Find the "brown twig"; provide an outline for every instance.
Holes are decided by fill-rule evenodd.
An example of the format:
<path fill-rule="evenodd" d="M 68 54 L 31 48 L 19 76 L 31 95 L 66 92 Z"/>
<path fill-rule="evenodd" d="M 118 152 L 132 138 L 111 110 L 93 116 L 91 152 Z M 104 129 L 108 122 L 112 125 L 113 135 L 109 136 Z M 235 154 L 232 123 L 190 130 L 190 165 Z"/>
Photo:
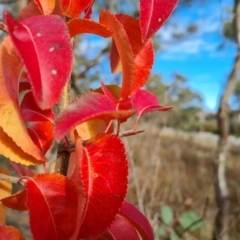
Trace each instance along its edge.
<path fill-rule="evenodd" d="M 18 177 L 13 177 L 8 175 L 2 174 L 0 174 L 0 180 L 6 181 L 12 183 L 19 184 L 20 182 L 20 178 Z"/>

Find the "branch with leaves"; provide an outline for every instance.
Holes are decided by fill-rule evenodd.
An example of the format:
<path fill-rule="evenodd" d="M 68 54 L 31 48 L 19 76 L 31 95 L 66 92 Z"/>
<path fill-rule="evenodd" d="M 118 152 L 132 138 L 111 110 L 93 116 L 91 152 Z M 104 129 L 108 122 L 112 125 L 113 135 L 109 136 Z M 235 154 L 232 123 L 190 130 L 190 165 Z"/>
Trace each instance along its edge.
<path fill-rule="evenodd" d="M 30 2 L 21 12 L 17 21 L 8 12 L 4 12 L 4 24 L 2 28 L 6 29 L 8 34 L 0 45 L 0 153 L 6 157 L 19 176 L 17 179 L 1 172 L 0 179 L 24 185 L 21 190 L 9 196 L 0 198 L 1 204 L 12 209 L 29 211 L 31 231 L 34 239 L 64 240 L 91 239 L 118 239 L 149 240 L 154 239 L 153 232 L 148 220 L 137 208 L 125 201 L 128 185 L 128 175 L 129 169 L 126 149 L 120 138 L 141 133 L 136 127 L 141 116 L 153 111 L 169 111 L 171 107 L 161 105 L 155 95 L 142 88 L 148 80 L 154 61 L 154 51 L 151 37 L 163 24 L 176 6 L 178 0 L 171 0 L 166 3 L 153 0 L 151 6 L 147 0 L 140 0 L 140 20 L 124 14 L 114 14 L 107 10 L 102 10 L 98 21 L 93 21 L 91 17 L 94 0 L 54 1 L 36 0 Z M 72 73 L 74 52 L 71 39 L 80 34 L 94 34 L 104 38 L 110 38 L 112 42 L 110 53 L 110 65 L 113 73 L 122 72 L 122 85 L 106 85 L 101 81 L 101 87 L 88 92 L 69 102 L 70 77 Z M 47 161 L 46 154 L 54 139 L 59 143 L 60 164 L 55 173 L 50 173 L 46 166 Z M 23 239 L 19 231 L 9 226 L 0 225 L 0 239 Z M 121 132 L 121 126 L 128 119 L 135 115 L 137 120 L 129 131 Z M 43 165 L 44 172 L 40 173 L 33 171 L 30 166 Z M 53 109 L 57 104 L 61 105 L 59 114 L 54 113 Z"/>

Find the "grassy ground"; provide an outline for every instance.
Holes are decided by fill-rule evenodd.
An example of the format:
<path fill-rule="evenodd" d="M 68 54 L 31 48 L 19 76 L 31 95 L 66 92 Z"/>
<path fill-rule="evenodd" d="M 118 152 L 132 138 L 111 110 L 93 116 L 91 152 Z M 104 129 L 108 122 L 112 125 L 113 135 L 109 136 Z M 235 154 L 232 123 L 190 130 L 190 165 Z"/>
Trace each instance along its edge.
<path fill-rule="evenodd" d="M 195 233 L 184 234 L 183 239 L 211 239 L 212 235 L 214 219 L 217 210 L 215 204 L 213 183 L 215 175 L 214 170 L 214 155 L 217 144 L 217 137 L 213 135 L 204 134 L 189 134 L 168 130 L 163 130 L 152 128 L 148 125 L 143 125 L 139 127 L 146 130 L 146 132 L 124 140 L 128 149 L 131 166 L 131 172 L 128 199 L 135 204 L 148 216 L 155 230 L 164 225 L 159 216 L 159 211 L 162 205 L 168 205 L 173 209 L 176 219 L 185 209 L 193 209 L 197 214 L 201 215 L 204 207 L 204 225 L 201 230 Z M 240 219 L 239 215 L 240 203 L 240 149 L 237 142 L 237 146 L 231 145 L 227 166 L 227 176 L 230 195 L 230 240 L 235 240 L 240 239 Z M 170 226 L 167 231 L 172 230 Z"/>
<path fill-rule="evenodd" d="M 127 198 L 130 202 L 138 206 L 141 211 L 145 213 L 150 220 L 155 231 L 163 226 L 170 233 L 172 230 L 171 226 L 165 227 L 161 220 L 159 212 L 161 206 L 168 205 L 173 209 L 175 220 L 186 209 L 193 209 L 197 214 L 201 215 L 205 206 L 204 225 L 201 230 L 193 233 L 184 233 L 182 239 L 189 239 L 210 240 L 212 236 L 214 217 L 217 211 L 215 204 L 213 183 L 215 174 L 213 165 L 215 148 L 217 144 L 217 139 L 215 135 L 187 134 L 171 130 L 161 130 L 149 125 L 141 125 L 139 129 L 145 129 L 144 133 L 123 139 L 126 145 L 131 168 L 129 191 Z M 240 239 L 240 220 L 239 216 L 240 200 L 240 147 L 232 145 L 227 165 L 227 172 L 228 184 L 230 195 L 230 236 L 229 240 L 235 240 Z M 28 227 L 28 214 L 10 210 L 8 213 L 8 219 L 7 223 L 19 227 L 27 240 L 32 240 Z"/>

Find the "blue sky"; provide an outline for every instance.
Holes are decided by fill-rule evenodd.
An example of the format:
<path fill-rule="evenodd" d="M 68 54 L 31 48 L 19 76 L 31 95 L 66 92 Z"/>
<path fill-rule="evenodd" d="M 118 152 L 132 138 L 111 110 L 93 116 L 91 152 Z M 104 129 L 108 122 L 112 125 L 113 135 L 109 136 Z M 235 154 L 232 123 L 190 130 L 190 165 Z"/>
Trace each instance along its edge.
<path fill-rule="evenodd" d="M 226 82 L 228 76 L 231 70 L 233 64 L 236 51 L 236 45 L 222 36 L 222 23 L 231 17 L 227 10 L 228 9 L 233 6 L 233 0 L 209 0 L 204 4 L 197 3 L 190 8 L 185 8 L 179 9 L 169 21 L 176 22 L 178 24 L 174 27 L 169 24 L 161 28 L 158 34 L 161 34 L 161 44 L 163 49 L 156 57 L 153 72 L 161 74 L 165 82 L 171 81 L 172 72 L 178 72 L 185 76 L 189 81 L 189 86 L 194 90 L 198 92 L 203 96 L 205 109 L 209 111 L 216 111 L 218 105 L 218 101 Z M 190 23 L 196 23 L 199 29 L 196 33 L 184 40 L 169 43 L 173 32 L 180 32 Z M 224 43 L 224 48 L 219 51 L 218 46 L 222 43 Z"/>
<path fill-rule="evenodd" d="M 200 93 L 204 101 L 204 108 L 209 111 L 216 111 L 219 98 L 222 92 L 233 64 L 237 48 L 235 44 L 222 36 L 222 28 L 224 21 L 231 18 L 231 14 L 228 13 L 227 9 L 231 9 L 233 5 L 233 0 L 206 0 L 204 4 L 197 3 L 187 8 L 179 8 L 169 20 L 169 23 L 176 23 L 174 24 L 167 24 L 162 27 L 157 34 L 161 36 L 160 44 L 162 49 L 155 57 L 155 62 L 152 73 L 157 73 L 163 76 L 163 80 L 167 83 L 172 80 L 172 74 L 175 72 L 182 74 L 188 79 L 189 87 Z M 91 35 L 85 35 L 84 39 L 79 47 L 79 54 L 90 54 L 92 58 L 102 49 L 107 45 L 107 40 Z M 172 41 L 172 33 L 183 32 L 190 23 L 198 24 L 198 32 L 181 41 Z M 101 73 L 99 77 L 104 81 L 112 79 L 109 75 L 110 71 L 109 66 L 104 60 L 98 67 Z M 219 51 L 218 46 L 224 42 L 224 47 Z M 80 66 L 80 70 L 84 70 L 84 66 Z"/>

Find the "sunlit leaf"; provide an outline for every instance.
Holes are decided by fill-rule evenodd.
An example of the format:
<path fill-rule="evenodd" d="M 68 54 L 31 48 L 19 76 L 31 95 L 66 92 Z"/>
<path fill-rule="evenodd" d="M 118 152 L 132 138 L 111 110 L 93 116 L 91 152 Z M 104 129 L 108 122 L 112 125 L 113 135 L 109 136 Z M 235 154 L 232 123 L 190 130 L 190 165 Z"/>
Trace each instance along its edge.
<path fill-rule="evenodd" d="M 118 137 L 110 135 L 100 135 L 85 145 L 83 155 L 81 172 L 86 198 L 86 202 L 83 220 L 80 231 L 80 238 L 92 239 L 100 236 L 113 221 L 125 197 L 127 189 L 128 177 L 128 163 L 126 157 L 125 149 L 123 144 Z"/>
<path fill-rule="evenodd" d="M 42 16 L 38 16 L 26 19 L 20 23 L 12 18 L 6 11 L 4 17 L 12 40 L 19 53 L 28 73 L 30 84 L 31 82 L 34 98 L 41 109 L 48 109 L 58 102 L 63 88 L 67 82 L 71 73 L 73 53 L 67 28 L 65 23 L 62 18 L 56 15 Z"/>
<path fill-rule="evenodd" d="M 154 238 L 153 231 L 151 226 L 148 220 L 136 207 L 131 204 L 127 202 L 124 202 L 122 206 L 119 214 L 120 214 L 126 218 L 132 225 L 132 226 L 136 228 L 143 240 L 153 240 Z"/>
<path fill-rule="evenodd" d="M 155 95 L 148 91 L 147 90 L 139 89 L 131 96 L 131 99 L 133 107 L 138 115 L 140 116 L 152 111 L 166 111 L 171 109 L 172 107 L 170 106 L 166 106 L 166 107 L 159 104 L 158 98 Z"/>
<path fill-rule="evenodd" d="M 0 110 L 0 153 L 9 158 L 13 161 L 21 163 L 27 165 L 34 164 L 32 165 L 40 164 L 46 161 L 46 159 L 33 142 L 28 134 L 24 121 L 23 121 L 19 110 L 18 95 L 18 78 L 20 74 L 22 68 L 22 64 L 9 38 L 5 38 L 0 48 L 0 101 L 1 105 Z"/>
<path fill-rule="evenodd" d="M 64 15 L 70 18 L 74 18 L 79 16 L 82 12 L 90 6 L 91 6 L 94 1 L 95 0 L 61 0 L 61 5 L 62 11 Z"/>
<path fill-rule="evenodd" d="M 174 8 L 177 4 L 179 0 L 140 0 L 140 25 L 142 33 L 142 37 L 143 41 L 144 41 L 149 38 L 161 27 L 171 14 Z"/>
<path fill-rule="evenodd" d="M 130 43 L 129 39 L 125 30 L 122 24 L 117 20 L 116 16 L 115 16 L 108 11 L 105 10 L 100 13 L 100 23 L 104 25 L 110 30 L 113 32 L 112 36 L 113 36 L 115 44 L 119 54 L 121 62 L 123 74 L 122 86 L 122 90 L 121 94 L 122 98 L 126 98 L 129 96 L 134 80 L 134 56 Z"/>
<path fill-rule="evenodd" d="M 55 5 L 55 0 L 34 0 L 34 1 L 37 5 L 41 12 L 46 15 L 51 14 L 53 12 Z"/>
<path fill-rule="evenodd" d="M 0 239 L 18 240 L 24 240 L 24 239 L 19 231 L 15 228 L 11 226 L 1 225 L 0 226 Z"/>
<path fill-rule="evenodd" d="M 38 175 L 31 179 L 29 179 L 26 185 L 27 195 L 27 200 L 26 204 L 29 210 L 30 218 L 30 225 L 33 236 L 35 240 L 52 239 L 50 240 L 69 239 L 73 233 L 76 226 L 76 222 L 78 201 L 78 192 L 77 187 L 72 181 L 65 177 L 61 175 L 55 174 L 41 174 L 43 175 Z"/>
<path fill-rule="evenodd" d="M 123 120 L 126 119 L 134 114 L 134 110 L 122 111 L 116 111 L 114 105 L 108 97 L 101 94 L 92 92 L 87 94 L 80 97 L 66 107 L 62 113 L 61 112 L 56 121 L 55 132 L 55 137 L 58 141 L 62 139 L 72 128 L 81 123 L 94 119 L 110 120 L 113 119 Z"/>
<path fill-rule="evenodd" d="M 89 33 L 89 34 L 93 34 L 106 38 L 111 37 L 112 33 L 110 30 L 109 30 L 103 25 L 99 23 L 95 22 L 91 20 L 83 19 L 79 19 L 75 18 L 75 19 L 70 20 L 67 24 L 69 31 L 70 36 L 72 37 L 78 34 Z"/>
<path fill-rule="evenodd" d="M 12 184 L 8 182 L 1 180 L 0 181 L 0 200 L 11 195 L 12 189 Z M 6 206 L 3 205 L 1 201 L 0 204 L 0 224 L 5 224 L 6 220 L 6 216 L 7 210 Z M 9 175 L 9 171 L 6 169 L 0 169 L 0 174 L 2 174 Z"/>

